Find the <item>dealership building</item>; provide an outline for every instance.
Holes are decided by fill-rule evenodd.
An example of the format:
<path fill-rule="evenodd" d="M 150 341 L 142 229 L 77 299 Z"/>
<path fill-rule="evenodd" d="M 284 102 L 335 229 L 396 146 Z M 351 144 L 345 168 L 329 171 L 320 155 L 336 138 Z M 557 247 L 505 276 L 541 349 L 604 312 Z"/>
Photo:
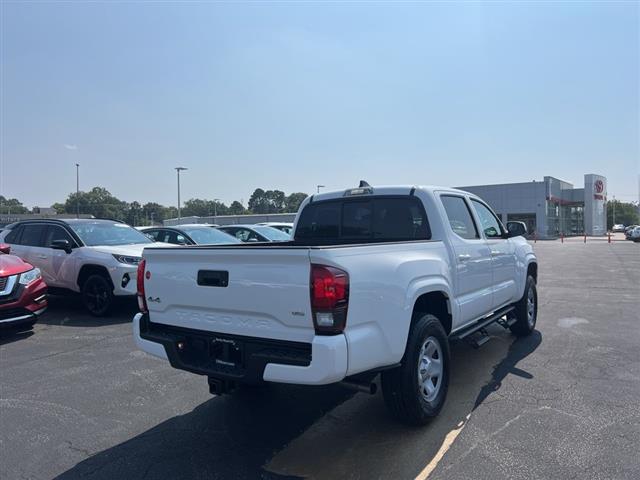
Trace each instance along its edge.
<path fill-rule="evenodd" d="M 574 188 L 573 184 L 547 175 L 542 181 L 519 183 L 456 187 L 477 195 L 486 201 L 502 219 L 503 223 L 510 221 L 522 221 L 526 223 L 529 232 L 540 238 L 556 238 L 561 235 L 604 235 L 606 231 L 606 177 L 594 174 L 585 174 L 583 188 Z"/>

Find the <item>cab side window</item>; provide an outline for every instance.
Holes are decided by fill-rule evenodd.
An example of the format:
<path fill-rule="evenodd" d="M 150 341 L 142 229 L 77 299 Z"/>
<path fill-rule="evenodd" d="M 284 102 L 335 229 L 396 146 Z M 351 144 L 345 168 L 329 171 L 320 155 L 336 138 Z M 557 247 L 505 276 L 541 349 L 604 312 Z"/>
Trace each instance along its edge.
<path fill-rule="evenodd" d="M 52 243 L 57 240 L 67 240 L 72 247 L 76 246 L 76 243 L 68 232 L 63 228 L 59 226 L 55 225 L 49 225 L 47 231 L 45 238 L 44 244 L 43 246 L 47 247 L 51 247 Z"/>
<path fill-rule="evenodd" d="M 172 230 L 167 230 L 166 235 L 162 241 L 172 244 L 181 245 L 185 245 L 188 243 L 184 235 Z"/>
<path fill-rule="evenodd" d="M 42 242 L 43 240 L 43 235 L 48 225 L 42 224 L 28 224 L 24 226 L 22 234 L 20 238 L 19 244 L 27 246 L 43 246 Z"/>
<path fill-rule="evenodd" d="M 242 229 L 238 229 L 235 233 L 236 238 L 244 242 L 247 242 L 251 237 L 251 233 L 248 229 L 240 228 Z"/>
<path fill-rule="evenodd" d="M 480 238 L 467 203 L 466 203 L 463 197 L 448 195 L 440 196 L 453 232 L 462 238 L 470 240 Z"/>
<path fill-rule="evenodd" d="M 246 236 L 247 240 L 245 241 L 256 241 L 260 242 L 263 241 L 267 241 L 266 238 L 255 232 L 250 230 L 246 230 Z"/>
<path fill-rule="evenodd" d="M 497 218 L 489 208 L 476 200 L 472 199 L 472 204 L 480 220 L 481 227 L 484 233 L 487 238 L 502 238 L 502 228 Z"/>
<path fill-rule="evenodd" d="M 240 240 L 244 240 L 243 239 L 239 233 L 239 229 L 235 227 L 229 227 L 231 228 L 220 229 L 223 231 L 235 237 Z"/>
<path fill-rule="evenodd" d="M 150 237 L 155 241 L 159 241 L 157 242 L 163 241 L 164 236 L 160 235 L 162 231 L 157 229 L 153 230 L 144 230 L 143 233 L 149 237 Z"/>
<path fill-rule="evenodd" d="M 5 243 L 12 244 L 19 244 L 20 239 L 22 230 L 23 230 L 23 226 L 18 226 L 10 231 L 6 236 L 4 240 Z"/>

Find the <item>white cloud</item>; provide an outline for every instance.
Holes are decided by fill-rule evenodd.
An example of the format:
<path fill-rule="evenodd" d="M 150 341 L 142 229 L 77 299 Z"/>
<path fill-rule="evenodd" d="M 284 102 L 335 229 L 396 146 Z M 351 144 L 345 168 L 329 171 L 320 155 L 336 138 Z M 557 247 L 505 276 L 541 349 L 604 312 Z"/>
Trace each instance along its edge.
<path fill-rule="evenodd" d="M 63 145 L 65 149 L 74 151 L 78 149 L 78 146 L 74 144 L 65 144 Z"/>

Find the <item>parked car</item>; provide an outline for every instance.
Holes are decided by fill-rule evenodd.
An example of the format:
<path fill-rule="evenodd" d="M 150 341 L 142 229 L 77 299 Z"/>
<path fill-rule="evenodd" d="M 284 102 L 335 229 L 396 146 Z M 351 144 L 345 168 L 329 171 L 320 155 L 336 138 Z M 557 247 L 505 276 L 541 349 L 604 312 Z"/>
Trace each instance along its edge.
<path fill-rule="evenodd" d="M 634 231 L 632 230 L 638 226 L 639 225 L 632 225 L 625 227 L 624 233 L 625 235 L 625 239 L 630 240 L 631 240 L 631 232 Z"/>
<path fill-rule="evenodd" d="M 625 230 L 625 226 L 622 224 L 614 224 L 612 228 L 612 232 L 624 232 Z"/>
<path fill-rule="evenodd" d="M 146 235 L 123 223 L 111 220 L 89 219 L 77 219 L 55 220 L 45 220 L 26 220 L 11 224 L 0 235 L 0 241 L 11 245 L 12 252 L 39 269 L 51 291 L 70 291 L 80 293 L 83 304 L 92 315 L 99 316 L 107 315 L 114 303 L 115 297 L 134 296 L 136 291 L 135 278 L 137 265 L 141 258 L 143 248 L 154 244 Z"/>
<path fill-rule="evenodd" d="M 283 222 L 264 222 L 256 224 L 258 225 L 262 225 L 271 227 L 282 231 L 288 234 L 289 235 L 291 235 L 293 230 L 293 223 Z"/>
<path fill-rule="evenodd" d="M 489 338 L 484 328 L 495 322 L 519 336 L 530 335 L 535 328 L 538 306 L 536 284 L 538 271 L 535 253 L 523 236 L 527 230 L 522 222 L 508 222 L 506 230 L 488 205 L 475 195 L 457 189 L 434 187 L 372 187 L 363 183 L 359 188 L 315 195 L 302 203 L 292 241 L 280 243 L 202 247 L 188 250 L 175 247 L 145 249 L 138 270 L 138 295 L 141 311 L 133 320 L 134 337 L 140 349 L 167 360 L 173 367 L 207 376 L 211 393 L 231 392 L 238 384 L 270 382 L 318 385 L 337 383 L 373 393 L 377 387 L 372 378 L 380 372 L 384 400 L 393 414 L 407 423 L 423 424 L 440 412 L 446 397 L 450 379 L 450 339 L 466 339 L 478 347 Z"/>
<path fill-rule="evenodd" d="M 269 226 L 257 225 L 225 225 L 218 227 L 218 229 L 231 235 L 243 242 L 279 242 L 291 240 L 291 236 L 280 230 Z"/>
<path fill-rule="evenodd" d="M 635 242 L 640 242 L 640 226 L 637 226 L 631 230 L 629 234 L 629 239 Z"/>
<path fill-rule="evenodd" d="M 31 329 L 41 314 L 47 309 L 47 287 L 38 268 L 34 267 L 17 256 L 10 254 L 10 245 L 0 243 L 0 329 L 11 328 Z"/>
<path fill-rule="evenodd" d="M 210 245 L 217 244 L 229 244 L 241 242 L 237 238 L 221 230 L 204 225 L 197 224 L 191 225 L 183 225 L 172 227 L 148 227 L 140 228 L 141 231 L 155 241 L 180 245 L 187 245 L 206 244 Z"/>

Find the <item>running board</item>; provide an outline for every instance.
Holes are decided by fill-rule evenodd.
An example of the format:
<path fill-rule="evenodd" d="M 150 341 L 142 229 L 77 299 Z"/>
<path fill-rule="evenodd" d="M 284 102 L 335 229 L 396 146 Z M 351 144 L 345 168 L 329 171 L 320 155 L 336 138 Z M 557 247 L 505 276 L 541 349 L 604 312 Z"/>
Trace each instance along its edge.
<path fill-rule="evenodd" d="M 493 323 L 498 323 L 505 328 L 508 328 L 513 322 L 508 319 L 502 321 L 502 317 L 514 310 L 515 306 L 509 306 L 501 309 L 471 325 L 461 330 L 456 332 L 450 336 L 450 340 L 463 340 L 467 339 L 472 335 L 478 333 L 480 334 L 480 338 L 473 343 L 477 348 L 488 341 L 489 337 L 485 330 L 486 327 Z"/>

